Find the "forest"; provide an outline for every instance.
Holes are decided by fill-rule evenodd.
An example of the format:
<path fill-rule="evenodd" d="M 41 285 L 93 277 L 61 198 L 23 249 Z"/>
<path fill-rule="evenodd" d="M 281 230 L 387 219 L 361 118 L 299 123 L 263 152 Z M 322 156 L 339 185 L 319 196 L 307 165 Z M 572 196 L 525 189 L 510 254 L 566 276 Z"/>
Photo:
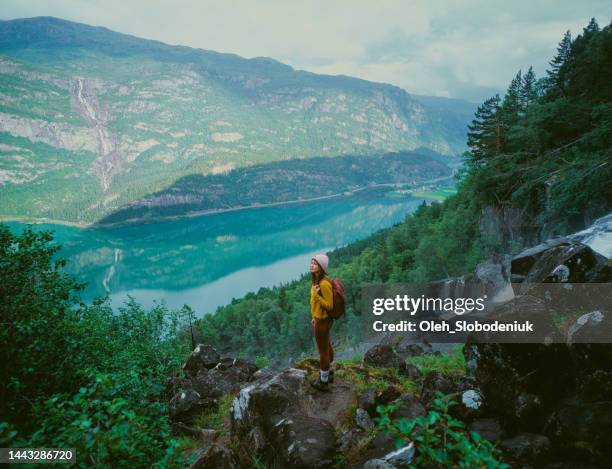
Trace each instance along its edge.
<path fill-rule="evenodd" d="M 612 24 L 601 29 L 593 19 L 577 38 L 565 33 L 545 77 L 536 78 L 532 69 L 517 72 L 503 97 L 495 95 L 480 105 L 469 128 L 463 170 L 457 175 L 458 193 L 441 203 L 424 204 L 402 223 L 330 253 L 331 275 L 341 277 L 347 288 L 348 314 L 334 326 L 334 337 L 341 346 L 359 342 L 360 285 L 369 282 L 418 282 L 464 274 L 486 258 L 516 251 L 529 241 L 580 229 L 595 218 L 610 211 L 612 187 Z M 0 351 L 0 447 L 72 447 L 88 457 L 80 461 L 82 467 L 124 467 L 116 465 L 167 467 L 180 465 L 181 442 L 170 435 L 167 403 L 173 391 L 172 383 L 192 345 L 189 307 L 173 312 L 160 305 L 148 311 L 132 301 L 114 312 L 104 297 L 85 305 L 79 296 L 83 286 L 65 272 L 60 248 L 49 235 L 28 229 L 18 236 L 2 225 L 0 232 Z M 194 323 L 198 341 L 211 344 L 223 352 L 275 361 L 279 364 L 314 352 L 308 312 L 308 277 L 293 282 L 247 295 Z M 484 214 L 500 214 L 518 210 L 523 230 L 510 236 L 490 236 L 483 228 Z"/>

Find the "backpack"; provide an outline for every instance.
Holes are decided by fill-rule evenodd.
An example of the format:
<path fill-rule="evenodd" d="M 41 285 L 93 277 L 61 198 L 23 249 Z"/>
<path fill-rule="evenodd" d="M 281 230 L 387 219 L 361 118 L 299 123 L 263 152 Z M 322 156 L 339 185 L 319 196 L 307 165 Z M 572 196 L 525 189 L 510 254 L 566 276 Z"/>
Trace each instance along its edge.
<path fill-rule="evenodd" d="M 327 311 L 328 316 L 334 319 L 339 319 L 345 312 L 345 290 L 344 286 L 342 282 L 338 277 L 334 279 L 328 279 L 332 285 L 333 299 L 333 307 L 331 311 Z"/>

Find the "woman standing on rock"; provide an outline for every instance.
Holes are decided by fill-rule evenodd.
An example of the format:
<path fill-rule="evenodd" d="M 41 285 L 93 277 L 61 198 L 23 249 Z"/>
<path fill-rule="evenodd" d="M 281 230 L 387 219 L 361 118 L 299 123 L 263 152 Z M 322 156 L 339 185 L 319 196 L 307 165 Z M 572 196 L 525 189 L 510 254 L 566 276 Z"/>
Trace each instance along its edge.
<path fill-rule="evenodd" d="M 327 275 L 327 271 L 329 260 L 327 256 L 323 254 L 318 254 L 312 257 L 310 265 L 311 281 L 310 299 L 312 323 L 313 330 L 320 358 L 320 373 L 318 379 L 311 381 L 311 385 L 315 388 L 324 391 L 329 391 L 328 384 L 333 381 L 333 371 L 332 366 L 334 357 L 330 334 L 333 320 L 327 313 L 333 309 L 333 289 L 332 284 Z"/>

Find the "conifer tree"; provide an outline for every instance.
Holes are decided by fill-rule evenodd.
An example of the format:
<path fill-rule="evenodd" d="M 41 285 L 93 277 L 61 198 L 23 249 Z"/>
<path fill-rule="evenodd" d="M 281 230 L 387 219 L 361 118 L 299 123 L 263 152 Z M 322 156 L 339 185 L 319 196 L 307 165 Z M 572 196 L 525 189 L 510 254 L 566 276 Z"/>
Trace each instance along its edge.
<path fill-rule="evenodd" d="M 571 51 L 572 39 L 570 30 L 567 30 L 563 38 L 560 42 L 557 48 L 557 52 L 553 59 L 549 62 L 550 70 L 547 70 L 547 74 L 548 88 L 551 89 L 556 87 L 564 94 L 566 84 L 563 78 L 562 70 L 564 66 L 568 61 Z"/>
<path fill-rule="evenodd" d="M 477 109 L 474 120 L 468 127 L 468 140 L 467 144 L 470 149 L 470 159 L 472 163 L 478 165 L 484 163 L 487 159 L 500 153 L 502 145 L 501 125 L 500 116 L 500 95 L 496 95 L 488 99 Z"/>
<path fill-rule="evenodd" d="M 503 99 L 500 111 L 501 113 L 501 131 L 503 135 L 507 134 L 509 129 L 517 123 L 521 112 L 521 92 L 523 83 L 522 80 L 522 73 L 520 69 L 516 75 L 512 80 L 510 85 Z"/>
<path fill-rule="evenodd" d="M 529 106 L 537 100 L 536 77 L 531 66 L 528 71 L 524 76 L 522 80 L 522 84 L 520 92 L 520 110 L 523 114 Z"/>
<path fill-rule="evenodd" d="M 598 23 L 594 17 L 590 19 L 590 21 L 586 28 L 584 28 L 583 35 L 585 37 L 599 32 L 600 30 Z"/>

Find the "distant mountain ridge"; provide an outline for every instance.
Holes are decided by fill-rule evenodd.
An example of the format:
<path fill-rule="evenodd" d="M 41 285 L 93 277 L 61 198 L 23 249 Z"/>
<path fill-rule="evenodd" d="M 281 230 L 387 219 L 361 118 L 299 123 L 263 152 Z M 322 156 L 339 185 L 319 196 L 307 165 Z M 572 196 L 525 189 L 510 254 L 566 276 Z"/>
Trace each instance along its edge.
<path fill-rule="evenodd" d="M 0 21 L 0 195 L 3 200 L 0 217 L 46 218 L 91 223 L 156 192 L 163 190 L 185 176 L 223 173 L 241 167 L 315 156 L 369 155 L 375 158 L 386 153 L 424 148 L 446 155 L 456 155 L 465 149 L 465 127 L 472 117 L 475 105 L 465 101 L 413 96 L 398 87 L 345 76 L 327 76 L 297 70 L 270 58 L 245 59 L 236 55 L 172 45 L 50 17 Z"/>

